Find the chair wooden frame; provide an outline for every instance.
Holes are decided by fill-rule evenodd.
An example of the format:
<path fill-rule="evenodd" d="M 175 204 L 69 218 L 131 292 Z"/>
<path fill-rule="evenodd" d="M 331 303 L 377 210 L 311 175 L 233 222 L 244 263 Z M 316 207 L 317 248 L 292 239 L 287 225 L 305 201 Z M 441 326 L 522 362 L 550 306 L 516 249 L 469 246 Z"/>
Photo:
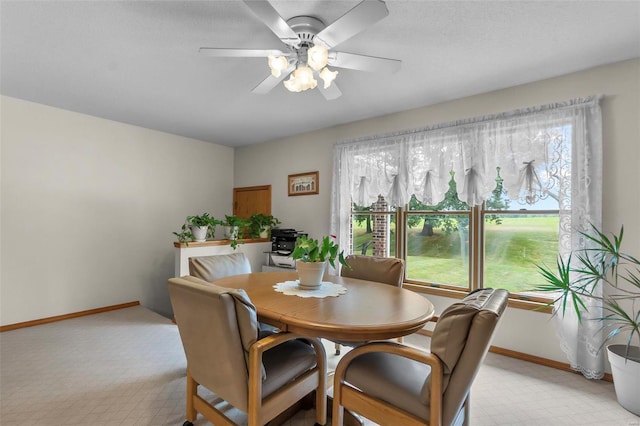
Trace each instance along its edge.
<path fill-rule="evenodd" d="M 249 357 L 248 410 L 248 426 L 262 426 L 293 405 L 312 391 L 316 390 L 316 422 L 323 426 L 326 422 L 326 384 L 327 370 L 325 349 L 319 339 L 310 338 L 293 333 L 277 333 L 259 340 L 250 347 Z M 304 339 L 314 346 L 316 353 L 317 363 L 316 367 L 310 370 L 265 398 L 262 397 L 262 356 L 265 351 L 281 344 L 296 339 Z M 186 405 L 187 421 L 191 422 L 195 421 L 199 411 L 207 420 L 216 425 L 233 426 L 238 426 L 221 412 L 197 394 L 199 385 L 191 375 L 187 365 L 187 401 Z"/>
<path fill-rule="evenodd" d="M 335 372 L 332 417 L 332 426 L 343 426 L 345 408 L 361 415 L 381 425 L 426 426 L 442 426 L 442 397 L 443 369 L 442 362 L 436 355 L 404 345 L 391 342 L 374 342 L 355 348 L 346 354 L 339 363 Z M 431 366 L 430 387 L 430 417 L 429 422 L 377 398 L 368 395 L 345 382 L 345 373 L 351 361 L 361 355 L 372 352 L 383 352 L 408 358 Z M 468 408 L 469 396 L 464 404 L 465 411 L 468 415 Z M 469 417 L 465 416 L 465 421 Z"/>

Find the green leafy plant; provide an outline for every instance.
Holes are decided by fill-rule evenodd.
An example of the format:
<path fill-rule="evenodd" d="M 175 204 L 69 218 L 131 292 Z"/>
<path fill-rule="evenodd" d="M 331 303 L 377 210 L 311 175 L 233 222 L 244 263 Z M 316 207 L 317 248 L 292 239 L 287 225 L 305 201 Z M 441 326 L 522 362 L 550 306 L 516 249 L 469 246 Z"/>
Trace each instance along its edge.
<path fill-rule="evenodd" d="M 595 319 L 602 322 L 602 330 L 608 331 L 601 347 L 608 341 L 619 334 L 627 334 L 626 343 L 626 353 L 628 357 L 634 336 L 640 340 L 640 310 L 636 305 L 640 300 L 640 260 L 633 256 L 623 252 L 621 248 L 624 231 L 623 226 L 617 235 L 607 236 L 592 225 L 592 233 L 580 233 L 589 243 L 589 247 L 572 253 L 565 263 L 559 256 L 555 270 L 538 265 L 538 269 L 547 283 L 537 287 L 535 291 L 553 292 L 558 295 L 550 305 L 560 302 L 563 316 L 569 304 L 574 309 L 580 322 L 583 313 L 588 311 L 584 299 L 596 299 L 602 302 L 604 316 Z M 601 281 L 603 285 L 603 297 L 596 293 L 597 286 Z"/>
<path fill-rule="evenodd" d="M 230 245 L 232 249 L 236 249 L 239 243 L 238 241 L 239 235 L 242 235 L 242 228 L 243 228 L 249 225 L 249 221 L 234 215 L 225 215 L 225 220 L 220 224 L 231 228 L 228 233 L 229 239 L 231 241 Z M 233 230 L 234 227 L 237 228 L 237 232 Z"/>
<path fill-rule="evenodd" d="M 323 237 L 322 242 L 320 242 L 304 235 L 297 238 L 295 247 L 291 255 L 293 259 L 305 262 L 320 262 L 327 261 L 335 268 L 335 260 L 338 259 L 339 263 L 348 268 L 350 268 L 344 257 L 343 251 L 338 252 L 339 248 L 338 244 L 331 240 L 329 236 Z"/>
<path fill-rule="evenodd" d="M 250 223 L 248 221 L 244 219 L 234 215 L 225 215 L 225 219 L 223 223 L 221 223 L 225 226 L 237 226 L 239 227 L 246 226 Z"/>
<path fill-rule="evenodd" d="M 207 234 L 207 238 L 214 238 L 215 234 L 215 226 L 223 223 L 206 213 L 199 215 L 187 216 L 185 221 L 179 232 L 174 232 L 172 233 L 178 237 L 179 242 L 185 242 L 188 246 L 188 241 L 194 240 L 194 236 L 191 230 L 191 226 L 208 226 Z"/>
<path fill-rule="evenodd" d="M 267 215 L 262 213 L 257 213 L 250 216 L 249 221 L 249 234 L 251 238 L 258 238 L 262 232 L 271 228 L 275 227 L 281 223 L 280 220 L 271 215 Z"/>

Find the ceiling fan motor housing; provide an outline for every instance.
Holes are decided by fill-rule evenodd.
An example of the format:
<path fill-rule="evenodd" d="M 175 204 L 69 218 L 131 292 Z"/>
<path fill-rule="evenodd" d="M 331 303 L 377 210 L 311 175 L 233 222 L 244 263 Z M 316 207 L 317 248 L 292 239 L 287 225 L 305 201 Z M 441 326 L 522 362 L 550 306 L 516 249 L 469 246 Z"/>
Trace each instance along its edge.
<path fill-rule="evenodd" d="M 300 47 L 306 46 L 307 47 L 312 47 L 314 43 L 313 40 L 316 34 L 317 34 L 325 28 L 325 24 L 320 20 L 314 17 L 308 16 L 298 16 L 288 19 L 287 23 L 291 28 L 300 38 Z"/>

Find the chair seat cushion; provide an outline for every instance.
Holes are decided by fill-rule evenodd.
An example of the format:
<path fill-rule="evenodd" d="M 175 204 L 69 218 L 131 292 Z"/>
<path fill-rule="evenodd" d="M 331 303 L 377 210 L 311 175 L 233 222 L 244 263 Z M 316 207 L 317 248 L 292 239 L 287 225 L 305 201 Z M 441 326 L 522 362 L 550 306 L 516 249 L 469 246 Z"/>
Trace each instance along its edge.
<path fill-rule="evenodd" d="M 266 370 L 266 379 L 263 383 L 263 397 L 265 397 L 302 374 L 316 366 L 316 357 L 314 349 L 311 345 L 306 342 L 299 340 L 293 340 L 279 345 L 266 351 L 263 355 L 263 364 Z"/>
<path fill-rule="evenodd" d="M 367 353 L 359 356 L 353 360 L 346 371 L 345 380 L 367 394 L 387 402 L 425 420 L 429 419 L 430 411 L 428 406 L 421 402 L 420 396 L 423 385 L 430 374 L 431 370 L 430 366 L 396 355 L 377 352 L 379 353 Z"/>

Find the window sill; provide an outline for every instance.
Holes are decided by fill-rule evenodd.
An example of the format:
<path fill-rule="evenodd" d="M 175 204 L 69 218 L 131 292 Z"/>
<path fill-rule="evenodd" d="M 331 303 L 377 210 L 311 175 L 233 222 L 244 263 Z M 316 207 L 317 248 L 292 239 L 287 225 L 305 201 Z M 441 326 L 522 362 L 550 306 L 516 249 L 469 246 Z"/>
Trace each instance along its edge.
<path fill-rule="evenodd" d="M 419 285 L 405 282 L 402 287 L 418 293 L 428 294 L 457 299 L 463 299 L 469 292 L 427 286 L 425 285 Z M 515 297 L 509 297 L 508 307 L 512 308 L 528 310 L 542 313 L 551 314 L 552 312 L 552 308 L 548 306 L 547 307 L 545 302 L 541 302 L 519 299 Z"/>

